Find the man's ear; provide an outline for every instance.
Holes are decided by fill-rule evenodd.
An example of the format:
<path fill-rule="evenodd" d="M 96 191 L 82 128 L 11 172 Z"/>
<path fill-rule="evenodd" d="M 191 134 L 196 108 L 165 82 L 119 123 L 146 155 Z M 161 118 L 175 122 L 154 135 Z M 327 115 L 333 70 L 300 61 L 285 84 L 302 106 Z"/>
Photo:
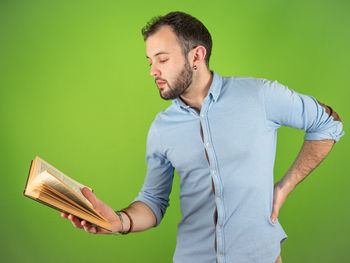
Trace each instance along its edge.
<path fill-rule="evenodd" d="M 198 66 L 204 61 L 206 54 L 206 48 L 203 46 L 200 45 L 196 47 L 192 50 L 192 65 L 196 65 Z"/>

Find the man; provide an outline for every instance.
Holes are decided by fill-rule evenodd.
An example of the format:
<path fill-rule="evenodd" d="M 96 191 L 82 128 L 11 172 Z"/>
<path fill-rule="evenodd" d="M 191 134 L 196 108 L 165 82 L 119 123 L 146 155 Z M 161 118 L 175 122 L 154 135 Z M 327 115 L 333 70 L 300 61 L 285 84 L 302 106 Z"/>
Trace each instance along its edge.
<path fill-rule="evenodd" d="M 82 192 L 92 203 L 112 224 L 113 232 L 127 233 L 141 231 L 157 226 L 164 216 L 168 204 L 175 168 L 180 177 L 180 200 L 182 219 L 178 226 L 177 244 L 173 259 L 175 263 L 212 262 L 255 262 L 266 263 L 281 262 L 280 247 L 287 236 L 277 218 L 279 210 L 290 192 L 301 181 L 320 163 L 343 134 L 341 120 L 334 110 L 310 96 L 299 94 L 275 81 L 245 77 L 223 77 L 209 69 L 212 41 L 209 32 L 201 22 L 186 13 L 173 12 L 149 22 L 142 31 L 146 44 L 146 56 L 150 64 L 150 72 L 156 83 L 162 98 L 174 102 L 169 107 L 157 115 L 148 132 L 146 160 L 148 169 L 143 187 L 139 195 L 128 208 L 117 212 L 102 202 L 86 188 Z M 282 125 L 306 130 L 305 140 L 297 159 L 282 179 L 273 186 L 273 171 L 277 130 Z M 87 222 L 63 213 L 63 217 L 70 219 L 75 227 L 81 228 L 90 233 L 109 233 L 104 230 Z"/>

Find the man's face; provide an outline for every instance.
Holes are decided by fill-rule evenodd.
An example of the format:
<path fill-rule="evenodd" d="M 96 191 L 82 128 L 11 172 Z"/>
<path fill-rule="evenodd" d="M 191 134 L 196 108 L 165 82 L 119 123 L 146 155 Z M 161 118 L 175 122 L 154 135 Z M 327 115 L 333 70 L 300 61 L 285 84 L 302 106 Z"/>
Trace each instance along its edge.
<path fill-rule="evenodd" d="M 188 61 L 184 56 L 175 34 L 169 26 L 163 26 L 155 33 L 147 38 L 146 43 L 146 48 L 147 58 L 149 61 L 151 68 L 150 73 L 154 78 L 162 98 L 166 100 L 173 99 L 184 93 L 185 90 L 191 85 L 193 72 Z"/>

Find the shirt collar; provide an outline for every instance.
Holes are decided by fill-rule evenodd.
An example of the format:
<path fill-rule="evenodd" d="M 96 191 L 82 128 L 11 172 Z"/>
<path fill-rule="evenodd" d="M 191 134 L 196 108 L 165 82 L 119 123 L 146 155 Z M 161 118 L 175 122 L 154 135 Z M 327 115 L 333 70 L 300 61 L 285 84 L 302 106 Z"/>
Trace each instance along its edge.
<path fill-rule="evenodd" d="M 220 94 L 223 82 L 223 81 L 222 77 L 213 70 L 211 71 L 213 74 L 213 79 L 208 93 L 207 97 L 209 96 L 216 102 Z M 178 97 L 174 99 L 173 102 L 174 103 L 181 107 L 186 109 L 190 107 L 184 103 L 183 100 L 180 99 L 180 97 Z"/>
<path fill-rule="evenodd" d="M 209 89 L 209 94 L 212 94 L 212 96 L 215 102 L 216 102 L 220 94 L 223 83 L 223 78 L 218 74 L 214 71 L 212 71 L 213 73 L 213 80 L 211 84 L 210 91 Z"/>

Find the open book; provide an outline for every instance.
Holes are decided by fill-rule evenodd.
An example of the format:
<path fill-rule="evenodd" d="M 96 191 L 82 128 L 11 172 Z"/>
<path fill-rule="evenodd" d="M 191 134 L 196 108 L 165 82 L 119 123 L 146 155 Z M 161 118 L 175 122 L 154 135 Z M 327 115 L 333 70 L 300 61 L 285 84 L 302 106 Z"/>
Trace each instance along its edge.
<path fill-rule="evenodd" d="M 40 202 L 60 211 L 68 213 L 101 227 L 107 230 L 111 231 L 111 225 L 101 214 L 97 212 L 89 201 L 84 196 L 81 191 L 85 186 L 75 181 L 58 170 L 37 156 L 31 163 L 30 169 L 24 192 L 24 196 L 28 197 Z"/>

